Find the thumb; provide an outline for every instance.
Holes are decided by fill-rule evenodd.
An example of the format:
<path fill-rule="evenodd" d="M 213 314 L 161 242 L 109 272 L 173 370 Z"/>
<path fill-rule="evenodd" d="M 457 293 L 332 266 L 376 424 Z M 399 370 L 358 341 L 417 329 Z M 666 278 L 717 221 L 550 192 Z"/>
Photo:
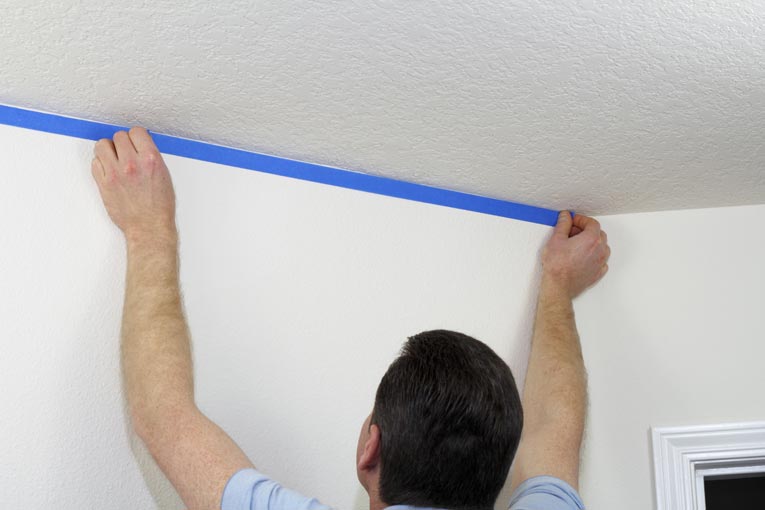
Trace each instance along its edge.
<path fill-rule="evenodd" d="M 568 210 L 564 210 L 559 213 L 557 225 L 555 227 L 553 235 L 559 237 L 563 238 L 568 239 L 570 234 L 573 223 L 571 214 Z"/>

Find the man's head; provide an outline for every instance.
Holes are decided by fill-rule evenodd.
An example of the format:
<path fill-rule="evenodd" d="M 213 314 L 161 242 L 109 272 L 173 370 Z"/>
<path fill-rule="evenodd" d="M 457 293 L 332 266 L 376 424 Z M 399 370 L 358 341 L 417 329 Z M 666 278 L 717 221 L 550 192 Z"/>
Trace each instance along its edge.
<path fill-rule="evenodd" d="M 436 330 L 424 332 L 409 338 L 398 357 L 389 367 L 378 387 L 373 411 L 362 428 L 357 457 L 358 478 L 369 492 L 387 505 L 404 504 L 469 510 L 492 508 L 505 481 L 520 438 L 522 426 L 522 412 L 520 398 L 510 369 L 488 346 L 469 336 L 452 331 Z"/>

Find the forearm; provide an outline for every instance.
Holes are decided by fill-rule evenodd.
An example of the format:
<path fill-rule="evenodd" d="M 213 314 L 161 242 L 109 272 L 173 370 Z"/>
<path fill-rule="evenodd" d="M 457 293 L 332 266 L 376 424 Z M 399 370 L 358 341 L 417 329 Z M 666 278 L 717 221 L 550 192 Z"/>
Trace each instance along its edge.
<path fill-rule="evenodd" d="M 188 327 L 183 314 L 179 282 L 178 238 L 176 232 L 143 240 L 134 238 L 127 238 L 127 273 L 122 328 L 122 341 L 121 350 L 126 392 L 131 416 L 139 433 L 176 411 L 189 408 L 194 403 L 191 352 Z"/>
<path fill-rule="evenodd" d="M 555 279 L 543 274 L 539 295 L 530 356 L 525 383 L 523 399 L 525 429 L 530 432 L 546 428 L 554 428 L 560 433 L 566 435 L 569 442 L 580 444 L 583 430 L 586 402 L 586 376 L 571 298 L 561 286 L 557 285 Z"/>
<path fill-rule="evenodd" d="M 511 490 L 530 477 L 545 475 L 560 478 L 578 490 L 581 446 L 584 428 L 587 394 L 586 374 L 576 325 L 572 300 L 604 275 L 607 270 L 606 262 L 610 251 L 606 242 L 606 234 L 600 230 L 599 223 L 594 219 L 579 215 L 572 217 L 568 211 L 561 211 L 554 231 L 542 252 L 542 277 L 539 291 L 531 350 L 523 394 L 524 426 L 513 470 Z"/>

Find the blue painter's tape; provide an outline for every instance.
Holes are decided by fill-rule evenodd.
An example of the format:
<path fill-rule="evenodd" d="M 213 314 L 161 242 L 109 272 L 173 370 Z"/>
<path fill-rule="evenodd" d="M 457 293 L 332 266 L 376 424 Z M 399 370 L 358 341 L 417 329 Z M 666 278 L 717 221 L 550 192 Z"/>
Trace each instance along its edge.
<path fill-rule="evenodd" d="M 383 195 L 553 226 L 557 223 L 558 211 L 423 185 L 262 154 L 151 132 L 153 138 L 160 152 L 236 167 Z M 0 105 L 0 123 L 35 130 L 92 140 L 113 137 L 114 133 L 128 128 L 120 126 L 46 113 L 4 105 Z"/>

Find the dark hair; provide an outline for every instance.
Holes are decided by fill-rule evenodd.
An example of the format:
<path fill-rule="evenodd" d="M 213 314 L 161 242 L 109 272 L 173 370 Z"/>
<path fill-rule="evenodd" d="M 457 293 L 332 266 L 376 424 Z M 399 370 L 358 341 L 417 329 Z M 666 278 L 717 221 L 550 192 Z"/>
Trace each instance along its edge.
<path fill-rule="evenodd" d="M 381 433 L 380 499 L 388 505 L 405 504 L 419 506 L 442 507 L 464 510 L 491 509 L 505 481 L 520 439 L 523 419 L 520 399 L 512 373 L 506 363 L 487 345 L 465 334 L 444 330 L 425 331 L 409 338 L 398 357 L 389 367 L 378 386 L 371 422 L 378 425 Z"/>

